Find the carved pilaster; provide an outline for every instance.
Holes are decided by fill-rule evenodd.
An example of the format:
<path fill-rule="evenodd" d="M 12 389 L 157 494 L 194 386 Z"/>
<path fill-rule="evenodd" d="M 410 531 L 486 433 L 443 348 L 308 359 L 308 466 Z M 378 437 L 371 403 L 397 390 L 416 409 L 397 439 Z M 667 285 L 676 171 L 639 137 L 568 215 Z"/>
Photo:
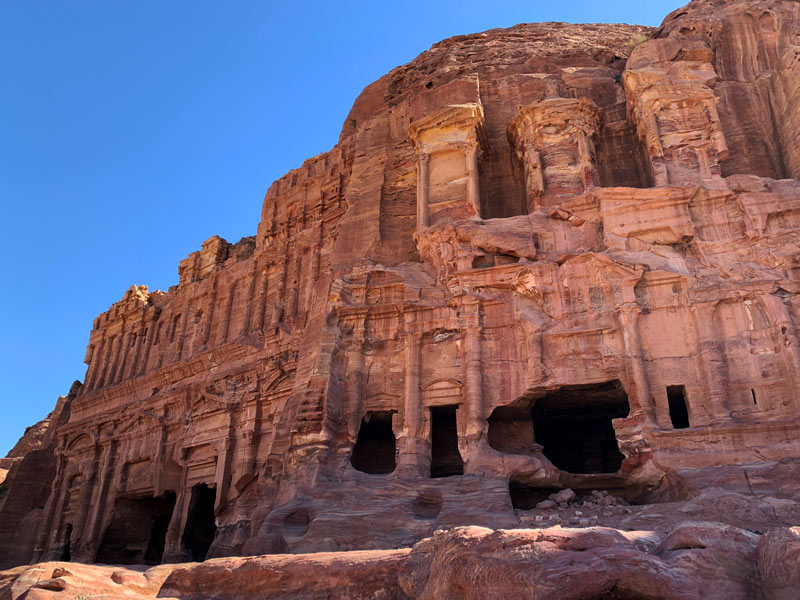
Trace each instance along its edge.
<path fill-rule="evenodd" d="M 655 422 L 655 416 L 651 399 L 647 375 L 644 364 L 641 340 L 638 322 L 639 314 L 639 307 L 634 304 L 624 304 L 620 306 L 617 314 L 622 335 L 626 360 L 626 368 L 629 384 L 628 395 L 630 410 L 630 417 L 634 418 L 639 414 L 651 423 Z"/>
<path fill-rule="evenodd" d="M 418 158 L 417 177 L 417 228 L 430 226 L 429 198 L 429 164 L 430 156 L 426 153 L 421 153 Z"/>
<path fill-rule="evenodd" d="M 694 303 L 691 307 L 694 317 L 694 322 L 697 333 L 699 345 L 699 358 L 704 376 L 709 406 L 715 416 L 726 418 L 730 416 L 730 407 L 727 400 L 727 387 L 725 381 L 725 361 L 716 337 L 714 326 L 714 314 L 717 301 Z"/>

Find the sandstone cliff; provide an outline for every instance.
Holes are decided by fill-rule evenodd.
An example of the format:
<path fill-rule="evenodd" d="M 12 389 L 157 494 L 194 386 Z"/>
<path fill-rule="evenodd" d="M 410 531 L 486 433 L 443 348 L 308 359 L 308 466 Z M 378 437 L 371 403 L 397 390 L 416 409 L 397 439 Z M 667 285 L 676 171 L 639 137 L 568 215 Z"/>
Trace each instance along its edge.
<path fill-rule="evenodd" d="M 489 555 L 517 582 L 530 567 L 543 575 L 523 584 L 537 597 L 749 598 L 791 587 L 771 544 L 793 543 L 793 534 L 759 534 L 800 520 L 800 337 L 800 3 L 696 0 L 654 29 L 623 25 L 529 24 L 446 40 L 367 87 L 354 103 L 336 147 L 276 181 L 266 194 L 256 236 L 232 244 L 214 236 L 179 265 L 180 284 L 163 293 L 135 285 L 93 324 L 86 356 L 87 374 L 47 432 L 51 471 L 16 475 L 0 513 L 2 523 L 27 526 L 0 541 L 0 566 L 47 560 L 143 564 L 269 554 L 376 550 L 362 559 L 392 581 L 387 597 L 493 597 L 478 581 L 495 581 L 472 556 Z M 314 563 L 281 558 L 146 571 L 159 581 L 140 593 L 189 597 L 207 574 L 232 568 L 314 569 Z M 574 566 L 571 555 L 537 550 L 543 537 L 552 545 L 597 553 L 608 574 L 580 594 L 562 595 L 558 560 Z M 507 532 L 561 523 L 588 529 L 575 532 Z M 358 553 L 331 557 L 345 571 L 363 563 Z M 493 549 L 507 542 L 520 547 L 521 558 Z M 48 486 L 26 505 L 26 485 Z M 720 571 L 703 582 L 709 559 Z M 205 597 L 229 597 L 217 587 Z M 435 531 L 469 525 L 446 535 Z"/>

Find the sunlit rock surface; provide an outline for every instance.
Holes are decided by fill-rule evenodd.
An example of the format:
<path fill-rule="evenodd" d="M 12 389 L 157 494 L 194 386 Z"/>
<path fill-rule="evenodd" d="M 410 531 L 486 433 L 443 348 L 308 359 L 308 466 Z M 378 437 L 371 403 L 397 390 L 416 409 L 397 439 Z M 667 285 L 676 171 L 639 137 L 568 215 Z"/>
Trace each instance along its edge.
<path fill-rule="evenodd" d="M 627 25 L 529 24 L 446 40 L 364 89 L 345 120 L 338 145 L 275 182 L 267 192 L 257 234 L 233 244 L 214 236 L 179 264 L 179 284 L 165 292 L 134 286 L 93 324 L 86 356 L 87 374 L 0 467 L 0 567 L 61 560 L 3 574 L 1 598 L 85 597 L 92 593 L 191 598 L 247 597 L 257 588 L 291 597 L 485 598 L 510 596 L 545 598 L 789 598 L 796 585 L 800 484 L 800 109 L 800 2 L 695 0 L 655 30 Z M 262 555 L 155 569 L 88 567 L 73 563 L 152 565 Z"/>

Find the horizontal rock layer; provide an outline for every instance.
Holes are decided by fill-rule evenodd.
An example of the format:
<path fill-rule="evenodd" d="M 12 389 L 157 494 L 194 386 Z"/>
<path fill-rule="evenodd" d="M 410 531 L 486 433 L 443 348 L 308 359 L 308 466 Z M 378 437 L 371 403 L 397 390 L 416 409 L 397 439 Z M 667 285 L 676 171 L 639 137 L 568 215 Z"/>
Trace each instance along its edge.
<path fill-rule="evenodd" d="M 561 590 L 557 561 L 573 559 L 560 545 L 587 543 L 598 567 L 584 594 L 611 597 L 691 597 L 699 589 L 727 598 L 789 588 L 759 577 L 792 578 L 775 551 L 794 537 L 765 534 L 756 572 L 757 533 L 798 523 L 800 432 L 800 120 L 797 109 L 800 3 L 696 0 L 654 29 L 623 25 L 530 24 L 446 40 L 367 87 L 354 103 L 336 147 L 276 181 L 266 194 L 256 235 L 233 244 L 214 236 L 179 264 L 179 284 L 165 292 L 134 286 L 93 324 L 86 356 L 87 374 L 0 467 L 9 471 L 0 489 L 0 567 L 49 560 L 151 565 L 232 556 L 371 550 L 385 553 L 328 558 L 344 574 L 363 558 L 379 589 L 422 598 L 485 594 L 499 585 L 477 558 L 505 541 L 524 550 L 497 554 L 509 580 Z M 294 569 L 314 569 L 316 558 L 221 562 L 170 570 L 166 588 L 183 597 L 232 569 L 276 568 L 271 576 L 236 585 L 278 585 Z M 586 528 L 586 533 L 494 533 L 474 527 L 501 529 L 559 523 Z M 537 554 L 537 543 L 553 546 L 534 582 L 515 561 Z M 710 567 L 700 549 L 709 534 L 720 561 L 699 588 L 686 587 Z M 684 520 L 726 523 L 679 529 Z M 637 542 L 628 530 L 652 531 Z M 442 536 L 434 531 L 471 525 Z"/>

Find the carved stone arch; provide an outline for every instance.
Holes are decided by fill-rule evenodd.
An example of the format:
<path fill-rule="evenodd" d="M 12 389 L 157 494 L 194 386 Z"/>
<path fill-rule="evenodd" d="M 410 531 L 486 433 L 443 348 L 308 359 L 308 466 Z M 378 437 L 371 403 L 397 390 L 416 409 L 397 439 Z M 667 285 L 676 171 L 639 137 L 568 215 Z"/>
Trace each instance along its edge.
<path fill-rule="evenodd" d="M 293 383 L 294 371 L 287 371 L 277 370 L 269 375 L 265 382 L 264 389 L 266 393 L 275 393 L 286 388 L 288 383 L 289 388 Z"/>
<path fill-rule="evenodd" d="M 65 449 L 73 452 L 88 449 L 94 446 L 100 437 L 94 432 L 88 431 L 81 431 L 74 434 L 71 438 L 67 438 L 65 445 Z"/>

